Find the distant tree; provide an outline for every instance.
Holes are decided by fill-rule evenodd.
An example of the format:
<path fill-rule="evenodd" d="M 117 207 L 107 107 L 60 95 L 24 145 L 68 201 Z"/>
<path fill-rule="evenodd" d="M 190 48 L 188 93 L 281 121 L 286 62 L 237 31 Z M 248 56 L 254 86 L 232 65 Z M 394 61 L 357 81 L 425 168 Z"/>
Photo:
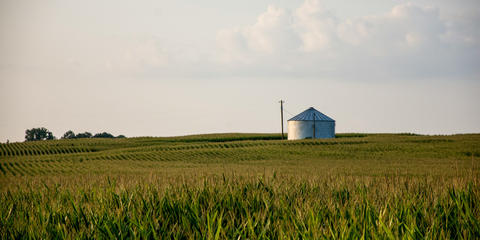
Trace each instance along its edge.
<path fill-rule="evenodd" d="M 75 136 L 77 138 L 91 138 L 92 136 L 93 135 L 89 132 L 83 132 L 85 133 L 80 133 Z"/>
<path fill-rule="evenodd" d="M 127 138 L 123 135 L 119 135 L 117 136 L 115 137 L 117 138 Z"/>
<path fill-rule="evenodd" d="M 72 139 L 76 138 L 76 136 L 74 132 L 70 130 L 66 132 L 62 137 L 62 139 Z"/>
<path fill-rule="evenodd" d="M 101 133 L 98 133 L 93 136 L 93 138 L 114 138 L 114 136 L 112 134 L 105 132 Z"/>
<path fill-rule="evenodd" d="M 47 129 L 43 127 L 40 128 L 36 128 L 28 129 L 25 131 L 25 140 L 28 141 L 51 140 L 55 139 L 55 138 L 52 133 Z"/>

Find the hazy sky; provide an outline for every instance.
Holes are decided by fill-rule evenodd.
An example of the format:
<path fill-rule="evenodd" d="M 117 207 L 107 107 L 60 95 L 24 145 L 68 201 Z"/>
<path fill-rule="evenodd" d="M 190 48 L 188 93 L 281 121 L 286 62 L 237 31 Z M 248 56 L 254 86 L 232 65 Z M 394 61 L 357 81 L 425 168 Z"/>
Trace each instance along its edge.
<path fill-rule="evenodd" d="M 284 98 L 287 119 L 311 106 L 335 119 L 338 132 L 410 132 L 432 134 L 480 132 L 480 2 L 476 0 L 432 0 L 406 1 L 368 0 L 364 1 L 304 0 L 254 0 L 234 1 L 216 0 L 190 1 L 48 0 L 40 1 L 0 0 L 0 141 L 23 141 L 25 128 L 46 127 L 59 137 L 68 130 L 97 133 L 103 131 L 130 136 L 164 136 L 221 132 L 280 132 L 279 100 Z"/>

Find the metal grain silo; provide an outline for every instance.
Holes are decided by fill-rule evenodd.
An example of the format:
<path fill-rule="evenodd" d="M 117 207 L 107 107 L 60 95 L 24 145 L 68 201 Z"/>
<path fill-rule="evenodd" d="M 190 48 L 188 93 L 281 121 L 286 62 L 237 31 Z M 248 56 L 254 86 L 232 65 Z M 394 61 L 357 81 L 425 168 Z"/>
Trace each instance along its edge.
<path fill-rule="evenodd" d="M 319 138 L 335 138 L 335 120 L 334 120 L 313 108 L 311 107 L 303 112 L 288 120 L 288 140 L 304 139 Z"/>

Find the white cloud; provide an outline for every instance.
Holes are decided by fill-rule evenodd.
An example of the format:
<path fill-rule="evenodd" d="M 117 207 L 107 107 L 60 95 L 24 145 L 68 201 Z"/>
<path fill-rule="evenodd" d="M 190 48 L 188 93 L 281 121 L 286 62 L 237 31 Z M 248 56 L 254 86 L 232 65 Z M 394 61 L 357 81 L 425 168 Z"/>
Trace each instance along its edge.
<path fill-rule="evenodd" d="M 479 48 L 474 46 L 480 41 L 478 31 L 464 31 L 476 25 L 473 21 L 441 18 L 437 8 L 421 6 L 409 3 L 395 6 L 391 11 L 381 14 L 350 19 L 340 19 L 327 9 L 317 0 L 307 0 L 293 12 L 270 5 L 258 18 L 254 24 L 220 31 L 217 37 L 217 43 L 220 47 L 222 60 L 240 65 L 247 63 L 256 67 L 249 72 L 263 71 L 260 69 L 278 69 L 278 74 L 285 74 L 285 69 L 296 74 L 312 74 L 317 77 L 330 76 L 352 75 L 367 78 L 355 73 L 366 73 L 370 76 L 384 77 L 427 76 L 433 77 L 448 74 L 479 74 L 479 70 L 463 63 L 479 57 Z"/>
<path fill-rule="evenodd" d="M 307 52 L 318 50 L 323 50 L 329 47 L 332 47 L 332 44 L 337 41 L 337 34 L 338 20 L 321 5 L 319 1 L 311 0 L 306 0 L 295 12 L 294 16 L 295 22 L 295 27 L 297 28 L 303 42 L 302 49 Z"/>
<path fill-rule="evenodd" d="M 282 53 L 290 51 L 295 51 L 298 45 L 299 39 L 294 28 L 291 15 L 286 10 L 270 5 L 265 12 L 258 16 L 257 20 L 253 25 L 239 28 L 221 30 L 217 35 L 217 40 L 222 51 L 222 60 L 231 61 L 249 62 L 246 54 L 251 54 L 257 56 Z"/>
<path fill-rule="evenodd" d="M 191 28 L 204 29 L 185 24 L 171 32 L 162 32 L 159 19 L 153 18 L 129 26 L 127 21 L 117 25 L 109 21 L 104 28 L 95 30 L 85 27 L 77 29 L 71 27 L 73 23 L 84 24 L 83 15 L 76 12 L 78 22 L 69 23 L 59 16 L 51 18 L 43 17 L 51 12 L 40 14 L 37 21 L 26 21 L 23 27 L 3 29 L 5 37 L 0 45 L 0 66 L 16 66 L 23 71 L 29 68 L 47 69 L 54 68 L 67 73 L 80 72 L 91 75 L 102 73 L 136 76 L 140 75 L 178 77 L 193 76 L 197 77 L 250 76 L 268 76 L 275 77 L 293 75 L 297 77 L 313 78 L 332 77 L 338 78 L 373 79 L 399 78 L 420 76 L 471 75 L 480 76 L 479 58 L 480 54 L 480 28 L 476 27 L 480 19 L 479 14 L 452 14 L 456 10 L 449 9 L 449 14 L 443 14 L 441 8 L 408 3 L 398 5 L 387 11 L 373 15 L 348 18 L 343 18 L 322 4 L 327 1 L 306 0 L 295 8 L 287 9 L 272 5 L 266 7 L 264 12 L 250 19 L 251 24 L 240 24 L 217 31 L 215 37 L 215 28 L 205 32 L 208 38 Z M 133 32 L 122 32 L 127 25 Z M 193 15 L 186 19 L 196 20 L 199 16 Z M 119 31 L 112 31 L 117 26 Z"/>
<path fill-rule="evenodd" d="M 290 48 L 289 50 L 294 51 L 302 50 L 308 52 L 313 52 L 321 50 L 330 50 L 348 45 L 363 47 L 372 45 L 376 48 L 386 48 L 408 46 L 412 47 L 438 41 L 440 36 L 446 33 L 445 24 L 439 17 L 437 8 L 424 8 L 410 4 L 397 5 L 389 12 L 383 15 L 375 16 L 367 16 L 356 19 L 341 20 L 322 6 L 318 0 L 306 0 L 299 8 L 292 12 L 272 6 L 268 7 L 267 11 L 261 14 L 255 24 L 241 28 L 230 30 L 222 30 L 220 34 L 220 43 L 232 48 L 272 54 L 277 54 L 279 49 Z M 301 38 L 301 42 L 291 41 Z M 223 40 L 232 42 L 226 44 Z M 229 36 L 224 38 L 225 34 Z"/>

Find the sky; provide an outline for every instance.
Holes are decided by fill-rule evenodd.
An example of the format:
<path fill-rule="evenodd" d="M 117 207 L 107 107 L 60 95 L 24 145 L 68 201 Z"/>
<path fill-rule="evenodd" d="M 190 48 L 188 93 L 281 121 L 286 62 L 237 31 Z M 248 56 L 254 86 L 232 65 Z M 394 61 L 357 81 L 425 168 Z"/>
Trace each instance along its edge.
<path fill-rule="evenodd" d="M 44 126 L 59 138 L 67 131 L 96 133 L 106 131 L 115 135 L 138 136 L 171 136 L 206 133 L 237 132 L 280 132 L 280 99 L 285 100 L 285 120 L 312 106 L 336 120 L 336 132 L 448 134 L 480 133 L 480 2 L 476 0 L 424 0 L 412 1 L 367 0 L 363 1 L 331 0 L 259 0 L 227 1 L 223 0 L 185 1 L 61 0 L 30 1 L 24 0 L 0 0 L 0 142 L 24 141 L 25 129 Z"/>

